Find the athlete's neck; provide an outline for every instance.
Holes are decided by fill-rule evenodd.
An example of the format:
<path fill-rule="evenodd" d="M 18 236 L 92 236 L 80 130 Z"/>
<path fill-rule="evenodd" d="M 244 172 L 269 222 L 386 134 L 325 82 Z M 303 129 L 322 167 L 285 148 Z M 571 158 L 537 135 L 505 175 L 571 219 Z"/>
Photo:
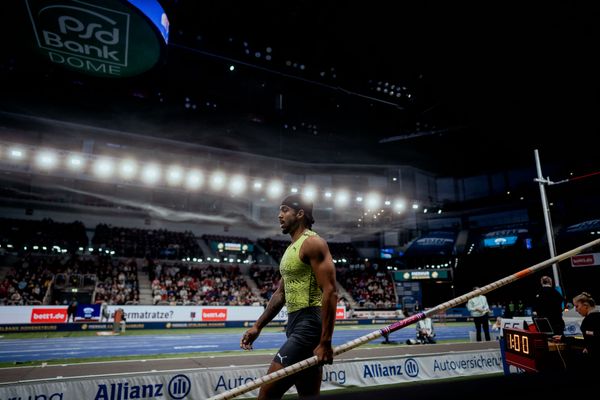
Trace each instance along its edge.
<path fill-rule="evenodd" d="M 303 226 L 299 226 L 297 229 L 291 232 L 290 233 L 292 243 L 298 240 L 302 235 L 308 228 L 307 228 Z"/>

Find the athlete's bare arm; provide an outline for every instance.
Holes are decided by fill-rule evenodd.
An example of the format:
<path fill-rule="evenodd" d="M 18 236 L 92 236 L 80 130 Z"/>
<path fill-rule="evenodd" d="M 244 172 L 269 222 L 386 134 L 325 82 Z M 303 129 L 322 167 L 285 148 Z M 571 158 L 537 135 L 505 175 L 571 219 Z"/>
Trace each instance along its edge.
<path fill-rule="evenodd" d="M 331 343 L 334 328 L 337 299 L 335 269 L 332 258 L 327 243 L 321 238 L 316 235 L 307 239 L 304 243 L 299 254 L 301 259 L 312 267 L 316 277 L 318 285 L 321 288 L 323 296 L 322 301 L 322 330 L 320 343 L 318 347 L 314 350 L 314 354 L 318 357 L 319 364 L 332 364 L 333 360 L 333 351 Z"/>
<path fill-rule="evenodd" d="M 281 310 L 285 303 L 284 281 L 281 278 L 279 286 L 274 293 L 268 303 L 266 308 L 254 325 L 243 334 L 240 343 L 240 347 L 245 350 L 251 350 L 253 343 L 259 335 L 263 327 L 267 325 Z"/>

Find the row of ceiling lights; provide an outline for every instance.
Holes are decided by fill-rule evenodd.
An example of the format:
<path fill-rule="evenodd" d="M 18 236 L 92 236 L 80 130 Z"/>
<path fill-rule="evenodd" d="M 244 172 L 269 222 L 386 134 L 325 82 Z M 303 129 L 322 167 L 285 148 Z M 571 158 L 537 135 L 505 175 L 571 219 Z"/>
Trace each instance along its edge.
<path fill-rule="evenodd" d="M 320 193 L 325 201 L 331 201 L 338 207 L 350 206 L 353 198 L 355 205 L 363 205 L 368 212 L 385 207 L 392 208 L 394 212 L 401 213 L 407 209 L 407 201 L 400 197 L 391 199 L 376 191 L 371 191 L 365 194 L 359 193 L 352 194 L 348 189 L 323 190 L 313 185 L 287 185 L 279 179 L 249 178 L 242 174 L 233 174 L 229 176 L 223 171 L 218 169 L 209 174 L 198 168 L 185 168 L 176 164 L 164 166 L 157 162 L 149 161 L 141 165 L 134 158 L 119 158 L 104 156 L 99 156 L 47 149 L 37 149 L 21 145 L 12 144 L 7 146 L 0 145 L 0 160 L 16 166 L 28 165 L 28 160 L 38 172 L 49 172 L 62 169 L 72 173 L 89 173 L 103 181 L 119 178 L 128 183 L 141 183 L 147 186 L 165 185 L 174 188 L 178 187 L 193 191 L 201 189 L 207 183 L 210 189 L 216 192 L 227 190 L 232 197 L 242 195 L 248 191 L 249 187 L 256 193 L 264 193 L 269 199 L 278 199 L 286 193 L 286 186 L 288 193 L 300 193 L 308 199 L 315 200 Z M 420 205 L 416 202 L 412 202 L 412 210 L 418 210 Z"/>

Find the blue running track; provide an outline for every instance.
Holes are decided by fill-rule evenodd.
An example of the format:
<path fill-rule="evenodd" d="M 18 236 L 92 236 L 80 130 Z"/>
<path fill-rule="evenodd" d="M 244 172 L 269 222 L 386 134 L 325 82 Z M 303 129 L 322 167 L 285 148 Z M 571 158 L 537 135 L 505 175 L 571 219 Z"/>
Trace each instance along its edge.
<path fill-rule="evenodd" d="M 18 362 L 81 358 L 142 355 L 181 354 L 203 352 L 212 352 L 240 350 L 239 345 L 241 333 L 206 334 L 200 333 L 190 335 L 178 334 L 123 336 L 68 337 L 60 338 L 28 339 L 11 339 L 9 334 L 0 339 L 0 362 Z M 471 326 L 440 326 L 436 326 L 436 340 L 457 339 L 463 339 L 468 340 Z M 285 334 L 281 332 L 263 332 L 254 344 L 254 349 L 277 349 L 285 342 Z M 333 345 L 337 346 L 367 334 L 376 330 L 372 329 L 351 329 L 334 331 Z M 403 343 L 409 338 L 414 339 L 415 335 L 414 326 L 391 333 L 389 340 Z M 372 343 L 381 343 L 382 339 L 377 339 Z"/>

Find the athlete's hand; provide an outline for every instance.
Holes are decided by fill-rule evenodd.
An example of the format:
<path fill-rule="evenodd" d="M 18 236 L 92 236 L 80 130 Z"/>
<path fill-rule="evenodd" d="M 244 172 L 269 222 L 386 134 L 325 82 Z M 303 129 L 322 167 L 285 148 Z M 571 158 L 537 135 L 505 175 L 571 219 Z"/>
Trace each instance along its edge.
<path fill-rule="evenodd" d="M 255 340 L 259 336 L 260 332 L 256 327 L 251 327 L 253 328 L 248 329 L 243 335 L 240 341 L 240 348 L 244 349 L 245 350 L 252 350 L 252 345 Z"/>
<path fill-rule="evenodd" d="M 317 356 L 318 361 L 318 365 L 331 364 L 333 363 L 333 349 L 331 345 L 331 341 L 326 341 L 324 342 L 320 342 L 319 346 L 314 350 L 313 354 Z"/>

